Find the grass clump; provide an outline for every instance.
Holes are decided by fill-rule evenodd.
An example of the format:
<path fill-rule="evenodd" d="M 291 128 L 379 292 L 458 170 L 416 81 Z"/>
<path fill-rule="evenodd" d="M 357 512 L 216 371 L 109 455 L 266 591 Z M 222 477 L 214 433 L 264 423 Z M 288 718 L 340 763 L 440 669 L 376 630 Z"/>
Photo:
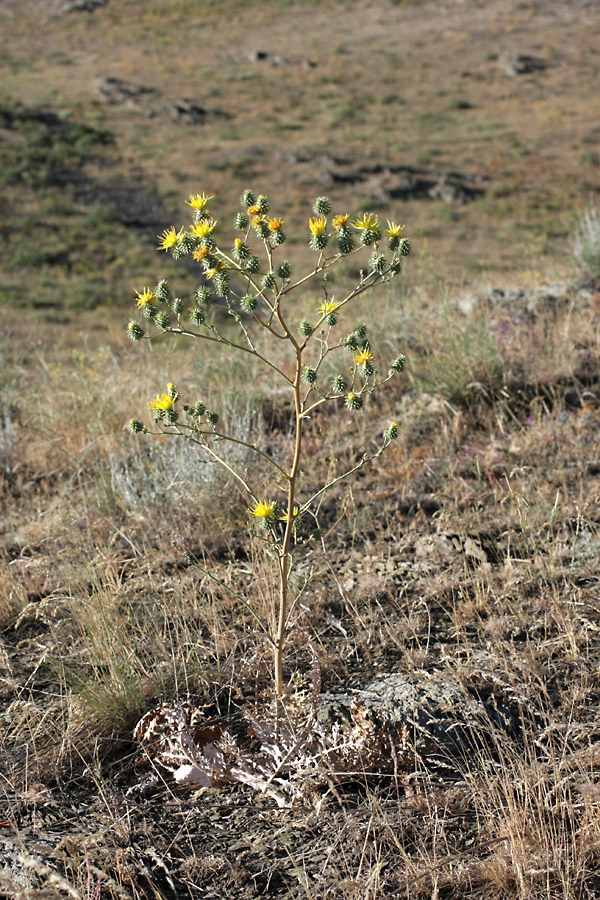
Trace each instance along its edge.
<path fill-rule="evenodd" d="M 589 206 L 578 218 L 573 237 L 573 254 L 576 262 L 582 271 L 594 280 L 600 279 L 600 215 L 594 204 L 590 202 Z"/>

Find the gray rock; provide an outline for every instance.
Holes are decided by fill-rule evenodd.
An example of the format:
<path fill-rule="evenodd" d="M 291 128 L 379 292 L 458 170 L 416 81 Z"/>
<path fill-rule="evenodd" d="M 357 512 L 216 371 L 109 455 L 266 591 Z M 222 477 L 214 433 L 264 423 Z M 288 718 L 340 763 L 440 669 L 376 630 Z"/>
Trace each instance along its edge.
<path fill-rule="evenodd" d="M 527 74 L 546 69 L 549 65 L 545 60 L 525 54 L 519 54 L 508 51 L 504 51 L 498 58 L 498 63 L 509 76 L 514 77 Z"/>
<path fill-rule="evenodd" d="M 101 81 L 96 90 L 96 94 L 105 101 L 111 104 L 123 104 L 136 107 L 138 106 L 138 100 L 144 96 L 156 94 L 155 89 L 123 80 L 115 77 L 106 77 Z"/>
<path fill-rule="evenodd" d="M 99 8 L 108 5 L 109 0 L 69 0 L 69 2 L 65 3 L 61 10 L 62 13 L 77 12 L 92 12 Z"/>
<path fill-rule="evenodd" d="M 317 710 L 317 719 L 325 727 L 338 723 L 344 727 L 353 727 L 357 721 L 365 722 L 377 729 L 384 729 L 394 736 L 394 743 L 402 742 L 405 750 L 410 749 L 414 757 L 426 764 L 447 766 L 450 760 L 459 760 L 468 757 L 474 749 L 486 747 L 486 724 L 490 719 L 484 703 L 467 693 L 456 684 L 440 675 L 423 672 L 388 674 L 369 682 L 364 688 L 338 694 L 323 694 Z"/>

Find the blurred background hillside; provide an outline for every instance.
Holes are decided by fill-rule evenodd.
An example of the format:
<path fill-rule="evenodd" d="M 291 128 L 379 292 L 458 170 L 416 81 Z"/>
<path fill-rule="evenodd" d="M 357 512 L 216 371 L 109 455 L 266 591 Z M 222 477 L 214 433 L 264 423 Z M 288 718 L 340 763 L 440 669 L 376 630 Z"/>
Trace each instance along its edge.
<path fill-rule="evenodd" d="M 194 285 L 194 275 L 156 253 L 156 235 L 169 225 L 187 222 L 185 197 L 199 190 L 217 196 L 220 212 L 235 214 L 240 191 L 247 186 L 270 195 L 273 211 L 284 216 L 292 241 L 291 258 L 300 261 L 309 253 L 303 237 L 312 197 L 328 193 L 338 212 L 367 209 L 409 224 L 415 250 L 408 277 L 413 281 L 436 278 L 455 286 L 478 277 L 517 280 L 527 272 L 562 273 L 572 265 L 569 237 L 575 217 L 600 189 L 600 20 L 596 3 L 501 0 L 451 2 L 380 0 L 254 2 L 169 0 L 3 0 L 0 11 L 3 39 L 0 60 L 0 160 L 2 304 L 10 309 L 34 308 L 63 323 L 87 309 L 125 304 L 135 288 L 171 271 L 182 287 Z"/>

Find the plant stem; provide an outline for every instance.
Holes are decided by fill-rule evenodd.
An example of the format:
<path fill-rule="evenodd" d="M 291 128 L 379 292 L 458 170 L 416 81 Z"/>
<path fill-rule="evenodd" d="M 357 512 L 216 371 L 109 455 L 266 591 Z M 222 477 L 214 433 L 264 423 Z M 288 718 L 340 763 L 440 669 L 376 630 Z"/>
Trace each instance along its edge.
<path fill-rule="evenodd" d="M 294 381 L 295 428 L 294 454 L 291 468 L 288 477 L 287 520 L 279 558 L 279 604 L 277 629 L 275 637 L 275 658 L 274 662 L 276 698 L 279 705 L 283 692 L 283 652 L 288 615 L 289 601 L 290 548 L 294 525 L 294 511 L 296 484 L 297 476 L 301 457 L 303 420 L 302 415 L 302 402 L 300 394 L 302 369 L 302 350 L 289 334 L 290 340 L 295 344 L 296 356 L 296 369 Z"/>

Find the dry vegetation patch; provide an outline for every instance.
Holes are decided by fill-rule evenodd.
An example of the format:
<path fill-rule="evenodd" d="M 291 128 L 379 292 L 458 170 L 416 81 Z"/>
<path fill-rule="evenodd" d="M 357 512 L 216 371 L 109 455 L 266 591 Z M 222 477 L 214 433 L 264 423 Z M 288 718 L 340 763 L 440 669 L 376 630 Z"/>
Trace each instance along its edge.
<path fill-rule="evenodd" d="M 298 575 L 310 576 L 290 645 L 289 670 L 298 669 L 298 719 L 272 782 L 267 766 L 269 656 L 244 602 L 265 617 L 270 605 L 270 574 L 258 568 L 242 505 L 233 488 L 177 448 L 150 447 L 116 427 L 131 411 L 120 387 L 133 372 L 134 359 L 124 347 L 78 355 L 67 348 L 33 361 L 26 338 L 11 345 L 11 452 L 3 456 L 2 655 L 5 895 L 21 884 L 34 897 L 39 890 L 113 896 L 199 896 L 217 890 L 224 896 L 324 896 L 333 889 L 348 897 L 432 896 L 594 897 L 598 890 L 598 669 L 600 657 L 598 610 L 598 446 L 597 317 L 594 288 L 552 286 L 512 294 L 486 291 L 446 301 L 446 318 L 421 295 L 407 295 L 395 325 L 413 348 L 410 386 L 371 412 L 385 421 L 393 408 L 402 434 L 391 454 L 323 507 L 324 545 L 313 547 Z M 148 769 L 131 735 L 140 716 L 161 702 L 190 703 L 206 747 L 206 722 L 222 722 L 247 786 L 217 783 L 199 794 L 180 789 L 156 756 Z M 324 445 L 304 474 L 307 485 L 320 480 L 319 468 L 349 459 L 368 439 L 367 422 L 342 415 L 341 422 L 315 421 L 315 446 Z M 332 754 L 302 732 L 312 716 L 316 651 L 322 694 L 341 716 L 347 748 Z M 262 429 L 276 451 L 286 440 L 286 416 L 268 401 L 261 416 L 235 418 L 248 435 Z M 377 698 L 396 674 L 412 704 L 390 731 Z M 194 356 L 180 357 L 183 379 L 203 377 Z M 152 372 L 135 371 L 135 385 L 143 396 L 151 392 Z M 304 753 L 287 790 L 285 767 Z M 168 350 L 157 348 L 156 363 L 168 367 Z M 259 380 L 252 387 L 253 401 L 265 396 Z"/>

